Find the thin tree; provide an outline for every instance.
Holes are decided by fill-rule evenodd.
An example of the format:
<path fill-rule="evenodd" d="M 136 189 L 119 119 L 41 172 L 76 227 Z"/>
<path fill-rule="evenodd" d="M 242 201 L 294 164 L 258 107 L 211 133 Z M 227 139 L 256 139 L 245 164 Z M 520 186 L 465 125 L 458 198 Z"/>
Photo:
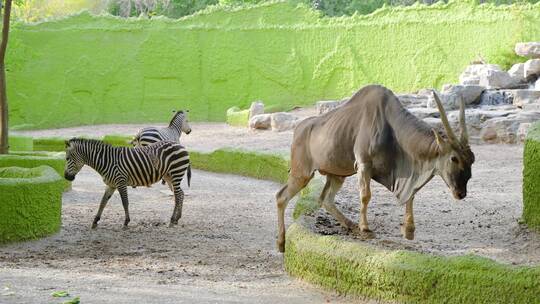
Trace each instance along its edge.
<path fill-rule="evenodd" d="M 8 140 L 8 108 L 6 83 L 5 62 L 5 56 L 7 47 L 9 32 L 11 9 L 12 0 L 5 0 L 4 8 L 3 20 L 2 35 L 0 45 L 0 154 L 7 154 L 9 149 Z"/>

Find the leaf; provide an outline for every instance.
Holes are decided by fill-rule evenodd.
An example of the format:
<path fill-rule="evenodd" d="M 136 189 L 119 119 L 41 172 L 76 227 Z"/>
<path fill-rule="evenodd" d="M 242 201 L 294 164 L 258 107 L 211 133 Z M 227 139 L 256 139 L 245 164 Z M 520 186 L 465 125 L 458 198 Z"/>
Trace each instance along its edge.
<path fill-rule="evenodd" d="M 78 296 L 70 300 L 63 302 L 63 304 L 80 304 L 80 296 L 79 298 Z"/>
<path fill-rule="evenodd" d="M 54 297 L 68 297 L 69 295 L 70 294 L 66 291 L 58 291 L 51 293 L 51 296 Z"/>

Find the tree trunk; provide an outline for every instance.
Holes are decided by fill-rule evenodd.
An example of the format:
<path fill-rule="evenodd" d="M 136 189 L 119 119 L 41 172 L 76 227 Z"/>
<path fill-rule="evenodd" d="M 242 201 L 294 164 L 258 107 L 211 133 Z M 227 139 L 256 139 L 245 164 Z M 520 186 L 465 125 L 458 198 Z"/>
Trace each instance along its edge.
<path fill-rule="evenodd" d="M 9 32 L 10 17 L 12 0 L 5 0 L 3 21 L 2 34 L 2 39 L 0 43 L 0 154 L 7 154 L 9 149 L 8 140 L 8 109 L 6 80 L 5 65 L 5 56 L 7 47 Z"/>

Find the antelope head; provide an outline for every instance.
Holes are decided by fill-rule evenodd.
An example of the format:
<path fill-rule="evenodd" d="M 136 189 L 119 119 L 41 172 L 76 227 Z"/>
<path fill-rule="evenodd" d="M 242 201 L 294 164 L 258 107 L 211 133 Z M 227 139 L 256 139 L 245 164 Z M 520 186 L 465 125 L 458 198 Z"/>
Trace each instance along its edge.
<path fill-rule="evenodd" d="M 440 116 L 446 135 L 446 139 L 441 136 L 435 129 L 432 129 L 439 149 L 439 155 L 436 161 L 436 174 L 441 176 L 444 181 L 452 192 L 453 196 L 457 199 L 462 199 L 466 197 L 467 193 L 467 183 L 471 176 L 471 167 L 474 162 L 475 157 L 469 146 L 467 128 L 465 120 L 465 104 L 463 100 L 461 101 L 460 108 L 459 122 L 460 128 L 460 138 L 456 136 L 451 127 L 441 101 L 436 93 L 433 91 L 434 99 L 440 112 Z"/>

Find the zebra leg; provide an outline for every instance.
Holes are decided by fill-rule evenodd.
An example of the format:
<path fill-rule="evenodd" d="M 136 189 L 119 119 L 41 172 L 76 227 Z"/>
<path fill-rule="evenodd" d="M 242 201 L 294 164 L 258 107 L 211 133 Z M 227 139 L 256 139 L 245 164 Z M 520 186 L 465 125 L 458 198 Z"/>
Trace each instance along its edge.
<path fill-rule="evenodd" d="M 123 206 L 125 213 L 124 229 L 127 229 L 128 223 L 130 222 L 129 209 L 129 205 L 127 191 L 127 187 L 125 186 L 120 186 L 119 185 L 118 190 L 120 194 Z"/>
<path fill-rule="evenodd" d="M 97 213 L 95 217 L 92 225 L 92 229 L 98 228 L 97 227 L 98 223 L 101 217 L 103 211 L 108 201 L 116 189 L 116 188 L 108 186 L 107 187 L 103 196 Z"/>
<path fill-rule="evenodd" d="M 175 205 L 173 213 L 171 217 L 170 223 L 169 227 L 173 227 L 173 226 L 178 224 L 178 220 L 181 218 L 182 214 L 183 203 L 184 197 L 184 193 L 182 189 L 180 189 L 180 186 L 178 182 L 178 185 L 174 192 L 175 201 Z"/>

